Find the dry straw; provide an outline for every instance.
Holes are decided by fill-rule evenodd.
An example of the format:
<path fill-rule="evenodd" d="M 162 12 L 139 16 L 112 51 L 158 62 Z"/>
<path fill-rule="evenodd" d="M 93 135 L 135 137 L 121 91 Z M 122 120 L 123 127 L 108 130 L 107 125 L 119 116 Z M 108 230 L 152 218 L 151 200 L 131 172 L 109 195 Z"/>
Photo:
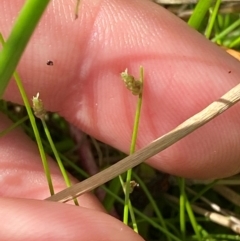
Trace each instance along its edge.
<path fill-rule="evenodd" d="M 200 112 L 190 118 L 168 133 L 164 135 L 152 142 L 144 148 L 125 158 L 115 164 L 91 177 L 83 181 L 63 190 L 56 194 L 46 199 L 50 201 L 66 202 L 72 199 L 81 195 L 86 192 L 90 191 L 114 178 L 119 175 L 123 173 L 129 169 L 136 166 L 160 152 L 172 145 L 192 132 L 205 124 L 222 113 L 235 104 L 240 100 L 240 84 L 239 84 L 233 88 L 219 99 L 211 104 Z"/>

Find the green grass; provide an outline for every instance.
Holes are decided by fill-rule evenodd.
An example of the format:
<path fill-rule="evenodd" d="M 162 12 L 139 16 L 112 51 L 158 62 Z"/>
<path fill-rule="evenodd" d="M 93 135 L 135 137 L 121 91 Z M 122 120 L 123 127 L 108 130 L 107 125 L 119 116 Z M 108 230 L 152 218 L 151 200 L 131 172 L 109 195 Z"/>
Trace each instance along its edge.
<path fill-rule="evenodd" d="M 132 207 L 130 211 L 134 212 L 136 220 L 131 226 L 137 225 L 140 234 L 147 240 L 215 240 L 240 240 L 238 236 L 228 228 L 219 225 L 203 215 L 203 210 L 211 210 L 209 202 L 217 203 L 221 207 L 234 213 L 239 213 L 240 207 L 234 204 L 220 195 L 212 188 L 223 181 L 228 183 L 236 181 L 230 179 L 207 183 L 199 183 L 190 185 L 188 180 L 165 175 L 143 164 L 133 170 L 132 178 L 141 185 L 129 195 Z M 48 167 L 46 153 L 57 160 L 63 171 L 65 167 L 70 173 L 80 179 L 87 178 L 88 174 L 78 167 L 75 163 L 79 158 L 75 151 L 75 144 L 66 121 L 56 114 L 48 114 L 48 120 L 43 122 L 39 119 L 35 119 L 31 109 L 19 76 L 14 72 L 27 44 L 49 1 L 44 0 L 34 1 L 26 1 L 26 2 L 0 54 L 0 96 L 2 96 L 12 75 L 14 75 L 24 102 L 25 107 L 19 112 L 15 111 L 16 105 L 1 100 L 0 110 L 10 117 L 14 124 L 5 130 L 1 130 L 0 137 L 6 135 L 15 128 L 20 125 L 29 136 L 37 142 L 49 185 L 50 193 L 54 193 L 53 186 L 51 182 L 51 174 Z M 240 49 L 240 20 L 238 14 L 230 12 L 222 14 L 219 10 L 222 3 L 218 0 L 214 3 L 208 0 L 200 0 L 198 5 L 189 4 L 188 9 L 194 10 L 188 20 L 188 24 L 200 32 L 213 42 L 230 48 Z M 101 187 L 106 194 L 103 203 L 108 211 L 115 210 L 121 218 L 125 204 L 130 202 L 125 200 L 124 192 L 120 190 L 118 178 Z M 101 168 L 106 167 L 111 161 L 122 159 L 124 154 L 89 137 L 88 141 L 92 148 L 93 157 L 101 159 Z M 133 151 L 137 140 L 135 139 L 131 150 Z M 33 128 L 28 128 L 30 122 Z M 67 185 L 71 184 L 66 179 Z M 3 37 L 0 41 L 3 45 Z M 131 181 L 130 175 L 127 181 Z"/>
<path fill-rule="evenodd" d="M 7 40 L 3 49 L 0 53 L 0 67 L 1 65 L 0 72 L 0 98 L 1 98 L 7 86 L 9 81 L 12 76 L 23 53 L 28 43 L 30 38 L 40 19 L 50 0 L 46 0 L 36 1 L 27 0 L 19 15 L 17 20 L 14 26 L 8 39 Z"/>

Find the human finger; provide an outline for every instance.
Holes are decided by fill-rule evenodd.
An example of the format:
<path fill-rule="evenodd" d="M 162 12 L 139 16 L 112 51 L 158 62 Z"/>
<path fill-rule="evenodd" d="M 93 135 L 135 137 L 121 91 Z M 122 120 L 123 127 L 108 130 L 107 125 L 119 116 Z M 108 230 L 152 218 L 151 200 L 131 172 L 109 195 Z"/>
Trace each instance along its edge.
<path fill-rule="evenodd" d="M 127 67 L 132 74 L 137 76 L 140 64 L 145 67 L 145 78 L 143 94 L 143 103 L 138 141 L 138 149 L 169 131 L 185 120 L 205 107 L 238 83 L 240 72 L 239 63 L 167 11 L 149 1 L 90 1 L 82 0 L 78 20 L 73 22 L 73 12 L 68 3 L 52 2 L 34 35 L 24 55 L 19 67 L 19 71 L 24 81 L 24 85 L 30 97 L 39 91 L 48 110 L 57 111 L 71 122 L 91 135 L 128 153 L 131 137 L 136 100 L 125 88 L 118 74 Z M 239 155 L 238 148 L 240 143 L 239 134 L 239 105 L 212 121 L 202 128 L 161 153 L 156 157 L 148 161 L 152 166 L 169 173 L 186 177 L 203 178 L 216 178 L 228 176 L 238 172 L 240 168 L 238 164 Z M 8 1 L 3 9 L 3 17 L 0 23 L 7 35 L 10 29 L 10 16 L 19 9 L 22 2 Z M 20 98 L 16 93 L 16 88 L 11 84 L 6 93 L 6 98 L 19 102 Z M 54 65 L 50 67 L 46 63 L 47 59 L 53 59 Z M 50 26 L 54 31 L 49 31 Z"/>

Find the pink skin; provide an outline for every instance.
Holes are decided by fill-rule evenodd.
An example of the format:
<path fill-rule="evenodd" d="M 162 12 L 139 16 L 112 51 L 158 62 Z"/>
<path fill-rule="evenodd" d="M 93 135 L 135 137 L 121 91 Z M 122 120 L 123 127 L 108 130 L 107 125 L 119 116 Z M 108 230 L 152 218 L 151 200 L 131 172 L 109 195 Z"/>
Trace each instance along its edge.
<path fill-rule="evenodd" d="M 149 1 L 131 0 L 94 1 L 82 0 L 78 21 L 73 21 L 75 1 L 51 2 L 21 60 L 18 70 L 30 99 L 38 92 L 48 110 L 57 111 L 69 121 L 86 132 L 107 143 L 123 151 L 128 152 L 136 102 L 136 97 L 126 90 L 119 74 L 127 67 L 133 75 L 138 76 L 139 66 L 143 65 L 145 69 L 144 93 L 138 143 L 139 149 L 173 128 L 202 109 L 239 83 L 240 70 L 238 62 L 218 47 L 212 44 L 173 15 Z M 238 104 L 227 112 L 192 134 L 148 161 L 149 164 L 163 171 L 180 176 L 196 178 L 214 178 L 225 177 L 239 172 L 240 118 L 240 105 Z M 45 225 L 40 231 L 39 240 L 50 232 L 56 238 L 60 235 L 55 233 L 61 219 L 62 232 L 71 232 L 73 240 L 80 235 L 82 240 L 92 239 L 92 231 L 98 239 L 119 240 L 115 229 L 121 229 L 121 239 L 141 240 L 140 238 L 116 220 L 104 214 L 102 208 L 91 195 L 83 195 L 80 204 L 95 211 L 82 208 L 78 209 L 72 206 L 35 201 L 12 199 L 0 199 L 2 209 L 0 214 L 8 213 L 5 227 L 9 232 L 5 232 L 2 240 L 12 240 L 15 236 L 19 237 L 19 225 L 41 227 L 47 220 L 56 221 L 58 225 Z M 13 131 L 10 135 L 1 139 L 0 151 L 1 185 L 1 196 L 43 199 L 48 195 L 47 186 L 36 147 L 18 131 Z M 11 28 L 12 24 L 23 4 L 24 0 L 0 0 L 0 30 L 6 38 Z M 12 80 L 3 98 L 19 103 L 23 103 L 14 82 Z M 64 185 L 54 163 L 52 169 L 57 190 L 62 189 Z M 20 234 L 24 240 L 31 240 L 31 228 Z M 9 125 L 8 121 L 1 117 L 1 129 Z M 24 217 L 25 223 L 15 221 L 14 225 L 8 226 L 12 220 L 17 220 Z M 49 59 L 55 63 L 52 67 L 46 64 Z M 75 231 L 69 226 L 69 222 L 75 223 Z M 68 213 L 72 212 L 72 219 L 67 220 Z M 111 225 L 112 229 L 102 229 Z M 36 216 L 29 215 L 33 210 Z M 16 210 L 9 213 L 5 210 Z M 18 230 L 14 232 L 10 227 Z"/>

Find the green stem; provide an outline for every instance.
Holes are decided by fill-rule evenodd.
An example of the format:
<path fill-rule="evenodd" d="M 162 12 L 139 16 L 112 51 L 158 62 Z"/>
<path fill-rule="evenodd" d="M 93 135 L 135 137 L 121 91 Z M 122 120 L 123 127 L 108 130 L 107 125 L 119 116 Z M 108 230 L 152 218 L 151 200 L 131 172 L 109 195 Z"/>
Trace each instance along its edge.
<path fill-rule="evenodd" d="M 214 24 L 215 23 L 219 8 L 221 4 L 221 0 L 217 0 L 213 10 L 211 16 L 209 20 L 209 23 L 205 32 L 205 35 L 207 39 L 209 39 L 211 35 L 211 34 Z"/>
<path fill-rule="evenodd" d="M 33 0 L 26 0 L 24 6 L 21 10 L 16 22 L 11 32 L 9 37 L 4 45 L 3 49 L 0 53 L 0 99 L 2 96 L 12 75 L 15 70 L 20 59 L 30 38 L 40 19 L 50 0 L 39 0 L 41 1 Z"/>
<path fill-rule="evenodd" d="M 180 229 L 182 236 L 182 240 L 186 240 L 186 226 L 185 209 L 185 179 L 183 178 L 179 178 L 178 181 L 179 181 L 180 191 L 180 200 L 179 205 L 180 205 L 179 209 L 180 211 Z"/>
<path fill-rule="evenodd" d="M 231 32 L 236 28 L 240 26 L 240 19 L 239 19 L 236 21 L 231 25 L 223 31 L 220 33 L 210 41 L 215 42 L 216 42 L 224 37 Z"/>
<path fill-rule="evenodd" d="M 139 124 L 141 110 L 142 102 L 142 90 L 141 92 L 138 96 L 138 101 L 137 106 L 134 123 L 133 131 L 130 149 L 130 154 L 133 154 L 135 151 L 137 136 Z M 124 212 L 123 221 L 127 226 L 128 222 L 129 204 L 130 183 L 132 176 L 132 169 L 129 169 L 127 173 L 126 184 L 125 203 L 124 208 Z M 143 90 L 143 75 L 144 75 L 143 71 L 143 67 L 141 65 L 140 70 L 140 80 Z"/>
<path fill-rule="evenodd" d="M 28 119 L 28 116 L 26 116 L 16 122 L 8 128 L 7 128 L 0 132 L 0 137 L 4 136 L 5 135 L 11 131 L 15 128 L 17 127 Z"/>
<path fill-rule="evenodd" d="M 191 203 L 197 202 L 195 201 L 197 200 L 205 193 L 213 187 L 218 181 L 218 180 L 219 179 L 215 180 L 209 184 L 205 186 L 202 190 L 197 193 L 198 194 L 194 196 L 190 202 Z"/>
<path fill-rule="evenodd" d="M 172 240 L 170 234 L 169 236 L 170 232 L 168 230 L 167 226 L 163 217 L 156 203 L 151 194 L 148 190 L 148 189 L 143 181 L 134 173 L 133 172 L 134 180 L 135 178 L 137 182 L 146 195 L 153 208 L 153 209 L 156 214 L 158 218 L 160 223 L 165 230 L 166 232 L 167 239 L 170 241 Z"/>
<path fill-rule="evenodd" d="M 187 212 L 192 226 L 194 230 L 197 237 L 198 241 L 201 241 L 202 239 L 198 228 L 198 224 L 197 222 L 191 206 L 186 195 L 186 192 L 185 195 L 185 203 Z"/>
<path fill-rule="evenodd" d="M 25 91 L 23 87 L 22 82 L 17 72 L 14 72 L 14 77 L 15 79 L 20 92 L 30 120 L 34 133 L 37 143 L 40 154 L 42 161 L 45 173 L 49 187 L 50 193 L 52 195 L 54 194 L 54 190 L 51 177 L 49 168 L 45 152 L 44 151 L 44 150 L 41 139 L 36 123 L 35 118 L 33 114 Z"/>
<path fill-rule="evenodd" d="M 14 73 L 14 77 L 17 85 L 19 89 L 21 95 L 28 114 L 33 130 L 37 143 L 40 154 L 42 161 L 45 173 L 49 187 L 50 193 L 52 195 L 54 194 L 54 190 L 51 177 L 50 174 L 49 167 L 47 161 L 46 154 L 45 154 L 41 139 L 36 123 L 34 115 L 33 116 L 32 110 L 30 105 L 25 91 L 21 81 L 20 77 L 16 71 Z M 0 41 L 3 46 L 5 46 L 5 42 L 1 34 L 0 35 Z"/>
<path fill-rule="evenodd" d="M 137 224 L 135 217 L 135 214 L 134 214 L 132 205 L 130 199 L 128 201 L 129 210 L 133 225 L 133 230 L 137 233 L 138 233 L 138 229 Z M 123 189 L 125 195 L 126 197 L 126 186 L 121 175 L 119 175 L 119 179 Z M 124 203 L 125 205 L 125 200 Z"/>
<path fill-rule="evenodd" d="M 68 188 L 69 187 L 71 186 L 71 182 L 66 171 L 64 166 L 59 155 L 54 143 L 52 139 L 49 131 L 45 121 L 44 119 L 41 119 L 44 129 L 46 135 L 51 148 L 57 161 L 58 165 L 60 169 L 65 182 Z M 76 206 L 79 206 L 77 199 L 74 199 L 74 202 Z"/>
<path fill-rule="evenodd" d="M 186 225 L 185 210 L 186 207 L 186 210 L 192 226 L 199 241 L 201 241 L 201 236 L 199 231 L 197 222 L 193 212 L 189 201 L 186 195 L 185 188 L 185 179 L 183 178 L 179 178 L 178 181 L 179 181 L 180 191 L 180 227 L 182 235 L 182 239 L 185 240 L 186 240 Z"/>
<path fill-rule="evenodd" d="M 202 23 L 205 16 L 212 4 L 212 1 L 208 0 L 199 0 L 193 12 L 193 13 L 188 21 L 188 25 L 197 30 L 198 30 L 201 24 Z"/>

